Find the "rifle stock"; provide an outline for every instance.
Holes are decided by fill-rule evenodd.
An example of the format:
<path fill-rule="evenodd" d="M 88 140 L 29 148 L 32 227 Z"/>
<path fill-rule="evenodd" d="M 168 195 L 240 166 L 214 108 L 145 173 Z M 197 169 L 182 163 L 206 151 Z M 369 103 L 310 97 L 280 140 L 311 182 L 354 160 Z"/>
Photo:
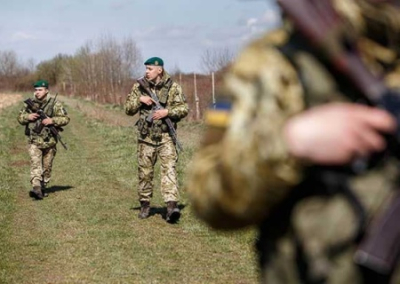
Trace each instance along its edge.
<path fill-rule="evenodd" d="M 347 75 L 364 96 L 363 99 L 367 100 L 371 105 L 381 106 L 389 111 L 398 118 L 399 114 L 392 111 L 393 109 L 398 110 L 400 105 L 399 99 L 394 99 L 398 94 L 394 96 L 393 91 L 389 90 L 380 78 L 372 74 L 362 61 L 357 49 L 357 45 L 354 38 L 350 33 L 351 29 L 345 25 L 343 21 L 332 7 L 331 1 L 327 0 L 277 0 L 284 11 L 295 24 L 299 31 L 309 39 L 315 47 L 317 47 L 333 65 L 337 70 Z M 396 107 L 390 106 L 386 103 L 388 96 L 391 104 L 396 103 Z"/>
<path fill-rule="evenodd" d="M 38 135 L 40 133 L 43 128 L 44 127 L 48 127 L 51 133 L 52 133 L 58 142 L 59 140 L 62 146 L 63 146 L 65 150 L 68 150 L 67 145 L 63 142 L 60 134 L 56 127 L 54 125 L 46 126 L 44 126 L 41 122 L 41 126 L 35 129 L 35 131 Z M 40 120 L 45 120 L 43 119 L 49 118 L 42 109 L 35 109 L 35 107 L 33 102 L 30 97 L 28 99 L 23 102 L 26 103 L 30 110 L 40 115 Z"/>
<path fill-rule="evenodd" d="M 153 108 L 152 112 L 146 117 L 146 121 L 150 123 L 154 122 L 152 117 L 155 110 L 165 109 L 164 108 L 160 103 L 158 98 L 156 94 L 152 92 L 148 86 L 149 85 L 145 82 L 143 77 L 140 78 L 136 80 L 139 84 L 151 98 L 152 98 L 155 105 Z M 177 134 L 172 122 L 170 118 L 168 117 L 163 118 L 163 119 L 167 125 L 169 133 L 173 141 L 177 148 L 177 152 L 183 151 L 183 148 L 177 137 Z"/>

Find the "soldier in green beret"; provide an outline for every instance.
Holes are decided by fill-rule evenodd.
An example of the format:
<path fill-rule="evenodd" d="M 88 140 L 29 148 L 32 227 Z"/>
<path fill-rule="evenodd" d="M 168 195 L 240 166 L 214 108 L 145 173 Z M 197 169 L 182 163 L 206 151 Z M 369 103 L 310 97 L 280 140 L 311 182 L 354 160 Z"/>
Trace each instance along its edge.
<path fill-rule="evenodd" d="M 49 130 L 49 126 L 54 126 L 60 128 L 68 124 L 70 120 L 65 109 L 62 104 L 54 98 L 50 98 L 48 81 L 40 80 L 34 83 L 34 87 L 33 110 L 25 101 L 23 109 L 21 109 L 17 119 L 20 124 L 25 126 L 25 132 L 28 142 L 28 150 L 30 157 L 30 162 L 31 168 L 30 172 L 32 189 L 29 193 L 31 197 L 39 200 L 47 196 L 45 189 L 51 178 L 53 161 L 57 151 L 56 145 L 58 141 L 54 134 Z M 48 117 L 42 120 L 38 112 L 39 110 L 43 111 Z"/>
<path fill-rule="evenodd" d="M 142 219 L 150 217 L 150 203 L 153 193 L 153 185 L 154 167 L 158 158 L 161 163 L 161 193 L 167 206 L 166 221 L 174 224 L 180 217 L 180 211 L 178 207 L 179 196 L 178 189 L 178 183 L 176 169 L 176 164 L 178 160 L 178 154 L 173 140 L 169 133 L 168 126 L 164 119 L 169 118 L 176 128 L 178 122 L 188 114 L 188 107 L 181 86 L 172 80 L 170 76 L 164 68 L 164 63 L 162 59 L 158 57 L 153 57 L 146 60 L 144 64 L 146 68 L 145 75 L 143 79 L 149 90 L 157 96 L 163 109 L 154 110 L 155 102 L 139 83 L 135 83 L 125 103 L 125 110 L 126 114 L 132 116 L 139 112 L 139 119 L 137 123 L 138 135 L 138 196 L 141 206 L 139 217 Z"/>

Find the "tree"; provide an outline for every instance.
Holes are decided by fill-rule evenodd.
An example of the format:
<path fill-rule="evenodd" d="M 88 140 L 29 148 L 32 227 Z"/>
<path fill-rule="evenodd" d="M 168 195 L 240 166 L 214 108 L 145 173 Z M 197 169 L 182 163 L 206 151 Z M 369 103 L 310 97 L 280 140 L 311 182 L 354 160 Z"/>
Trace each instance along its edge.
<path fill-rule="evenodd" d="M 200 59 L 201 69 L 207 73 L 217 72 L 218 71 L 228 66 L 234 59 L 234 53 L 228 48 L 223 48 L 219 49 L 206 49 L 202 54 Z"/>
<path fill-rule="evenodd" d="M 63 89 L 73 92 L 77 91 L 82 95 L 101 102 L 110 103 L 120 103 L 132 83 L 132 78 L 139 75 L 139 66 L 141 67 L 142 58 L 141 53 L 133 39 L 129 37 L 121 42 L 116 41 L 111 35 L 103 35 L 96 41 L 88 40 L 64 66 L 64 80 Z"/>
<path fill-rule="evenodd" d="M 9 78 L 13 77 L 17 75 L 20 68 L 15 51 L 0 51 L 0 76 L 2 77 Z"/>
<path fill-rule="evenodd" d="M 22 65 L 18 59 L 16 53 L 13 51 L 0 51 L 0 86 L 1 90 L 9 90 L 13 91 L 18 90 L 24 90 L 27 86 L 31 87 L 30 77 L 32 73 L 32 70 L 28 64 Z"/>
<path fill-rule="evenodd" d="M 53 59 L 39 63 L 37 67 L 37 75 L 38 79 L 44 79 L 48 81 L 50 85 L 57 85 L 58 82 L 60 82 L 62 77 L 63 77 L 64 71 L 64 65 L 68 57 L 67 55 L 57 54 Z"/>

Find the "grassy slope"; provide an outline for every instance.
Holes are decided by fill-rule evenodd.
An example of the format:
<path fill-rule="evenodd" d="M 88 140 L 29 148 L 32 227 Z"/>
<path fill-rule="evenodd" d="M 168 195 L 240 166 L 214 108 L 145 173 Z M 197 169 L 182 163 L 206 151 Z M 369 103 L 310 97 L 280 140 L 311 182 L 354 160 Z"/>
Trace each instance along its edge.
<path fill-rule="evenodd" d="M 29 162 L 22 128 L 15 120 L 19 106 L 12 106 L 0 111 L 0 244 L 0 283 L 257 283 L 253 246 L 254 230 L 222 234 L 211 230 L 193 216 L 185 191 L 181 193 L 181 202 L 184 207 L 181 222 L 176 225 L 167 224 L 161 216 L 164 206 L 159 191 L 158 175 L 152 206 L 153 217 L 145 220 L 137 219 L 138 203 L 136 199 L 136 148 L 133 119 L 128 117 L 119 109 L 106 108 L 65 98 L 72 121 L 61 135 L 70 147 L 67 152 L 60 146 L 56 157 L 50 196 L 42 201 L 33 201 L 28 197 L 29 183 Z M 196 147 L 201 129 L 199 125 L 186 123 L 178 130 L 186 151 L 181 156 L 178 170 L 181 183 L 183 182 L 186 168 Z"/>

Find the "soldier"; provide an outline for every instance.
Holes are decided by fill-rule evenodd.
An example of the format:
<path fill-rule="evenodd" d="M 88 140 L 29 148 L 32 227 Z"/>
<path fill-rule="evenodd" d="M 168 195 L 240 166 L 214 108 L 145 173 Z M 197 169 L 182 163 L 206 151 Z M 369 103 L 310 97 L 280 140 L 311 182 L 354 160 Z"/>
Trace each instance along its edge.
<path fill-rule="evenodd" d="M 328 15 L 321 18 L 325 24 L 335 22 L 335 16 L 340 18 L 340 26 L 319 33 L 326 39 L 326 50 L 314 45 L 299 22 L 286 18 L 282 28 L 268 33 L 245 49 L 226 75 L 220 99 L 215 110 L 209 110 L 206 119 L 207 129 L 202 145 L 194 159 L 186 186 L 197 215 L 216 229 L 235 229 L 255 225 L 260 227 L 257 245 L 263 282 L 272 283 L 390 283 L 393 273 L 398 271 L 396 262 L 383 265 L 356 246 L 370 240 L 366 234 L 373 226 L 364 227 L 385 212 L 396 194 L 393 188 L 397 185 L 399 174 L 399 161 L 393 157 L 376 155 L 387 148 L 386 134 L 393 134 L 398 126 L 394 116 L 384 110 L 353 103 L 363 96 L 363 85 L 356 85 L 345 71 L 353 63 L 337 60 L 355 44 L 360 53 L 352 52 L 353 59 L 362 58 L 368 72 L 362 68 L 351 75 L 360 76 L 365 73 L 386 76 L 399 58 L 400 20 L 399 1 L 350 0 L 302 1 L 290 1 L 294 12 L 310 11 L 306 18 L 313 28 L 320 29 L 319 22 L 314 22 L 319 14 L 328 9 Z M 364 167 L 359 175 L 349 175 L 336 170 L 328 171 L 328 167 L 339 167 L 343 170 L 350 168 L 358 163 Z M 398 246 L 398 242 L 393 246 L 391 258 L 396 259 L 398 251 L 393 248 Z M 324 181 L 331 174 L 333 179 L 318 186 L 315 181 Z M 377 156 L 374 164 L 361 162 L 373 157 Z M 326 184 L 334 184 L 327 189 Z M 377 91 L 370 88 L 367 92 Z M 336 56 L 334 62 L 330 57 Z"/>
<path fill-rule="evenodd" d="M 188 114 L 188 107 L 181 86 L 172 80 L 170 76 L 164 69 L 164 63 L 162 59 L 158 57 L 153 57 L 146 60 L 144 64 L 146 68 L 144 81 L 152 92 L 156 94 L 163 109 L 152 111 L 156 103 L 139 83 L 135 83 L 125 103 L 125 113 L 132 116 L 139 112 L 139 119 L 136 124 L 138 131 L 138 195 L 141 207 L 138 217 L 142 219 L 148 218 L 150 214 L 150 203 L 153 193 L 153 185 L 154 167 L 158 157 L 161 162 L 161 193 L 167 206 L 166 221 L 172 223 L 177 222 L 181 215 L 178 205 L 179 194 L 178 191 L 178 183 L 176 169 L 178 154 L 166 123 L 164 119 L 168 118 L 173 122 L 175 130 L 178 122 Z"/>
<path fill-rule="evenodd" d="M 25 134 L 28 139 L 28 151 L 30 156 L 31 172 L 30 171 L 32 189 L 28 194 L 34 198 L 40 200 L 48 196 L 45 189 L 51 178 L 53 161 L 57 151 L 56 145 L 58 141 L 57 137 L 49 130 L 49 126 L 54 126 L 59 129 L 59 128 L 68 124 L 70 120 L 66 111 L 62 104 L 54 98 L 50 98 L 48 81 L 40 80 L 33 84 L 35 89 L 33 98 L 34 109 L 32 109 L 25 103 L 19 114 L 17 119 L 20 124 L 25 126 Z M 40 109 L 47 115 L 47 119 L 41 119 L 38 113 Z"/>

